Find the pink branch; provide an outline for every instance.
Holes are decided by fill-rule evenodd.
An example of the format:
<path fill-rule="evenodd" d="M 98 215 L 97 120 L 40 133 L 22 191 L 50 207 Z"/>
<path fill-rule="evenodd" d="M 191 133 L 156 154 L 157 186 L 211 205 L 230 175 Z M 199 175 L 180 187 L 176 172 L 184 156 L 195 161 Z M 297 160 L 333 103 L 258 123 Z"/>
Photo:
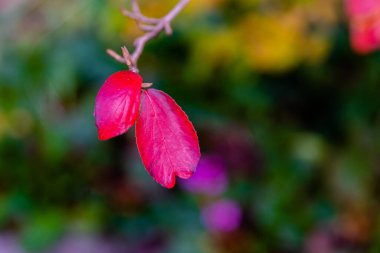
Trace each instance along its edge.
<path fill-rule="evenodd" d="M 186 6 L 190 0 L 180 0 L 178 4 L 166 15 L 160 19 L 154 18 L 150 18 L 143 15 L 140 10 L 137 0 L 132 0 L 132 11 L 123 10 L 123 14 L 128 17 L 136 21 L 137 24 L 142 31 L 144 31 L 144 34 L 136 39 L 134 42 L 135 49 L 133 53 L 129 54 L 125 47 L 123 50 L 123 56 L 121 56 L 112 50 L 108 48 L 107 52 L 109 55 L 119 62 L 127 64 L 129 68 L 133 71 L 138 72 L 137 63 L 145 47 L 146 43 L 157 36 L 163 31 L 168 35 L 172 34 L 171 22 L 182 10 Z"/>

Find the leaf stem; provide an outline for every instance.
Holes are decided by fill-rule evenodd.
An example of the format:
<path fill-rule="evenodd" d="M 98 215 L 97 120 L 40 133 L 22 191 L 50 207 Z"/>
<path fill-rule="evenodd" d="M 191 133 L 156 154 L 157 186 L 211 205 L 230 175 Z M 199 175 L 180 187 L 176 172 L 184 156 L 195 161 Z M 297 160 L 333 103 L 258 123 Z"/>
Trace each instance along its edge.
<path fill-rule="evenodd" d="M 139 59 L 144 49 L 147 42 L 156 37 L 163 31 L 168 35 L 172 34 L 171 22 L 183 9 L 189 2 L 191 0 L 181 0 L 170 10 L 168 14 L 161 18 L 152 18 L 144 16 L 141 12 L 137 0 L 131 0 L 132 10 L 123 10 L 122 13 L 126 16 L 136 21 L 137 25 L 144 33 L 144 34 L 134 40 L 134 50 L 132 54 L 129 53 L 126 47 L 122 47 L 123 57 L 111 49 L 107 49 L 107 53 L 113 58 L 117 61 L 123 63 L 127 65 L 131 71 L 137 72 L 139 71 L 137 65 Z"/>

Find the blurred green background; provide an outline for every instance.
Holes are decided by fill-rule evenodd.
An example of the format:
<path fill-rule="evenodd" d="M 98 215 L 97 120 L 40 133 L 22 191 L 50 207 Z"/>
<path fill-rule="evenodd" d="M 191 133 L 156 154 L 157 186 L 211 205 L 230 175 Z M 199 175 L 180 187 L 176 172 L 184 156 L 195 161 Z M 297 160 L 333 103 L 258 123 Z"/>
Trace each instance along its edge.
<path fill-rule="evenodd" d="M 359 56 L 350 49 L 347 25 L 341 0 L 193 0 L 173 22 L 174 36 L 162 35 L 148 44 L 139 62 L 141 74 L 145 81 L 170 94 L 188 114 L 198 132 L 202 153 L 202 169 L 222 173 L 220 181 L 213 173 L 198 177 L 198 186 L 192 188 L 182 181 L 172 190 L 165 189 L 155 183 L 142 166 L 135 144 L 134 130 L 106 142 L 99 142 L 93 116 L 95 97 L 104 80 L 112 73 L 126 68 L 105 54 L 106 47 L 118 50 L 124 43 L 131 48 L 134 39 L 140 34 L 134 22 L 121 15 L 120 8 L 129 6 L 124 0 L 0 0 L 0 253 L 50 252 L 57 253 L 216 253 L 223 252 L 283 253 L 300 252 L 313 253 L 380 252 L 380 198 L 380 52 Z M 175 5 L 175 0 L 141 0 L 142 11 L 148 16 L 161 17 Z"/>

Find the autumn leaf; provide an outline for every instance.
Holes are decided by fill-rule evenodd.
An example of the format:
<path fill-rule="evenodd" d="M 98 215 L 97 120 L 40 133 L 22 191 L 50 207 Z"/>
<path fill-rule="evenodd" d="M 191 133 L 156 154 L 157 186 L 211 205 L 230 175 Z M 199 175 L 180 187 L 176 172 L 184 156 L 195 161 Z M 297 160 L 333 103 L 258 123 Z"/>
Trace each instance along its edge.
<path fill-rule="evenodd" d="M 134 124 L 138 116 L 139 109 L 142 79 L 141 76 L 131 71 L 120 71 L 111 75 L 105 82 L 101 88 L 96 98 L 94 114 L 98 131 L 99 140 L 106 140 L 124 133 Z"/>
<path fill-rule="evenodd" d="M 184 112 L 169 95 L 161 91 L 154 89 L 142 90 L 140 114 L 136 124 L 136 137 L 138 149 L 144 165 L 148 172 L 158 183 L 167 188 L 172 188 L 175 184 L 176 176 L 185 179 L 191 177 L 195 170 L 200 157 L 200 150 L 197 135 L 192 124 Z"/>

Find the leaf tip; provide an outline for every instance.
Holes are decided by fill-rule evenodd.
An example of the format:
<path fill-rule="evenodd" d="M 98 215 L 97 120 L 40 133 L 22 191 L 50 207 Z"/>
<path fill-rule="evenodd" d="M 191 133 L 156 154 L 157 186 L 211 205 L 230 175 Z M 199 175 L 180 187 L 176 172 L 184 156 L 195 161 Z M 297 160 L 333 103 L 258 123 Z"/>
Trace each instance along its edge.
<path fill-rule="evenodd" d="M 105 141 L 111 139 L 113 137 L 115 136 L 110 136 L 109 134 L 102 132 L 104 131 L 98 130 L 98 139 L 101 141 Z"/>
<path fill-rule="evenodd" d="M 154 175 L 153 177 L 156 182 L 165 188 L 170 189 L 174 188 L 174 187 L 176 183 L 176 178 L 175 173 L 173 173 L 167 178 L 156 178 Z"/>

